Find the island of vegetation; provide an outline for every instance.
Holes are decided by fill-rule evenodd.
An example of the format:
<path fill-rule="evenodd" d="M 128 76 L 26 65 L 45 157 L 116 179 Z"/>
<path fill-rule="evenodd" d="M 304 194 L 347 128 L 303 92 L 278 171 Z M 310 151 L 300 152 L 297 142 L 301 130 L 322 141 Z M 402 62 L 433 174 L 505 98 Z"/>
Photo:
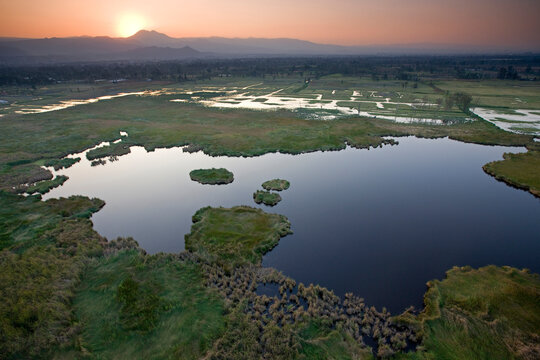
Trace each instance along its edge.
<path fill-rule="evenodd" d="M 104 165 L 108 162 L 107 161 L 103 159 L 99 159 L 91 161 L 91 166 L 93 167 L 97 166 Z"/>
<path fill-rule="evenodd" d="M 424 297 L 425 309 L 416 319 L 398 316 L 395 321 L 408 323 L 416 321 L 423 334 L 423 351 L 402 358 L 421 359 L 535 359 L 540 353 L 539 331 L 540 327 L 540 303 L 538 299 L 540 292 L 540 279 L 538 274 L 532 274 L 528 271 L 509 267 L 488 266 L 477 269 L 466 267 L 455 267 L 447 272 L 446 279 L 440 281 L 436 280 L 428 282 L 428 289 Z"/>
<path fill-rule="evenodd" d="M 263 255 L 277 245 L 280 238 L 290 233 L 290 223 L 284 216 L 275 214 L 268 214 L 259 209 L 245 206 L 238 206 L 230 209 L 205 207 L 193 214 L 193 224 L 191 233 L 185 236 L 185 245 L 186 249 L 218 261 L 236 266 L 247 262 L 256 264 L 260 262 Z"/>
<path fill-rule="evenodd" d="M 269 191 L 273 190 L 274 191 L 278 191 L 287 190 L 290 186 L 290 185 L 289 181 L 281 179 L 272 179 L 274 180 L 270 180 L 263 183 L 262 186 L 265 190 Z"/>
<path fill-rule="evenodd" d="M 191 171 L 189 175 L 190 175 L 191 180 L 196 181 L 202 184 L 208 184 L 215 185 L 228 184 L 233 182 L 234 178 L 233 173 L 224 168 L 212 168 L 210 169 L 200 169 Z"/>
<path fill-rule="evenodd" d="M 254 201 L 258 204 L 262 203 L 268 206 L 274 206 L 282 200 L 281 196 L 277 193 L 273 193 L 268 191 L 258 190 L 254 193 L 253 192 L 253 197 Z"/>

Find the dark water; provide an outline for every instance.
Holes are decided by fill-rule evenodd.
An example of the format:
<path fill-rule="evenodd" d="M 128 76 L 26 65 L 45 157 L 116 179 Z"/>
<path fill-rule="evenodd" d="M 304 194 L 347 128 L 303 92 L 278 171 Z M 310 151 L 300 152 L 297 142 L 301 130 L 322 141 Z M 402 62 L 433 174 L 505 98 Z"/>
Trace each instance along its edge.
<path fill-rule="evenodd" d="M 509 187 L 485 174 L 480 167 L 487 162 L 501 159 L 503 152 L 518 152 L 524 149 L 465 144 L 445 139 L 432 140 L 400 137 L 400 145 L 368 150 L 349 149 L 338 152 L 322 152 L 300 155 L 269 154 L 255 158 L 212 158 L 201 153 L 193 154 L 182 153 L 180 149 L 158 150 L 148 154 L 141 147 L 116 162 L 92 169 L 86 160 L 64 171 L 71 179 L 47 197 L 55 197 L 79 194 L 103 198 L 108 205 L 92 217 L 97 231 L 109 238 L 132 236 L 149 252 L 177 252 L 183 249 L 183 236 L 190 230 L 192 214 L 202 206 L 230 206 L 244 204 L 255 206 L 251 196 L 263 181 L 276 177 L 288 179 L 292 188 L 281 193 L 283 201 L 273 208 L 262 207 L 267 211 L 286 215 L 292 223 L 293 234 L 282 239 L 277 247 L 264 257 L 263 265 L 274 267 L 300 282 L 321 284 L 340 294 L 351 291 L 377 307 L 385 306 L 395 314 L 410 305 L 421 307 L 426 281 L 444 277 L 445 271 L 455 265 L 476 267 L 492 264 L 526 267 L 540 273 L 540 201 L 526 192 Z M 235 173 L 235 182 L 224 186 L 201 185 L 189 180 L 191 169 L 223 166 Z"/>

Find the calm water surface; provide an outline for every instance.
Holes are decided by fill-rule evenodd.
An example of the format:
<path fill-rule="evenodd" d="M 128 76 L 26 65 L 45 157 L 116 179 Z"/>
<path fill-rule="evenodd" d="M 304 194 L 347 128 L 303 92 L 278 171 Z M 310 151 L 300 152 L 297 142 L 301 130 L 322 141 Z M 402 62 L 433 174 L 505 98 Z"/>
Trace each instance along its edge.
<path fill-rule="evenodd" d="M 365 298 L 367 303 L 380 307 L 385 306 L 395 313 L 411 305 L 421 307 L 426 280 L 444 277 L 445 271 L 455 265 L 477 267 L 490 264 L 526 267 L 540 273 L 540 201 L 526 192 L 509 187 L 485 174 L 480 167 L 487 162 L 501 159 L 504 152 L 520 152 L 521 148 L 495 147 L 466 144 L 446 139 L 430 139 L 398 138 L 400 145 L 368 150 L 349 149 L 337 152 L 319 152 L 301 155 L 269 154 L 254 158 L 211 157 L 201 153 L 189 154 L 177 149 L 161 149 L 148 153 L 141 147 L 132 148 L 132 153 L 104 166 L 92 167 L 85 159 L 71 168 L 58 172 L 71 177 L 64 185 L 52 191 L 46 198 L 80 194 L 104 199 L 107 205 L 92 218 L 96 230 L 110 239 L 120 236 L 132 236 L 149 252 L 177 252 L 184 249 L 184 234 L 190 232 L 192 213 L 204 206 L 255 205 L 251 194 L 266 180 L 279 177 L 291 181 L 290 189 L 281 193 L 283 201 L 273 208 L 258 206 L 268 211 L 286 215 L 292 223 L 293 234 L 282 239 L 277 247 L 264 257 L 263 265 L 274 267 L 300 282 L 321 284 L 341 295 L 349 291 Z M 233 184 L 218 186 L 202 185 L 188 179 L 192 169 L 224 166 L 235 174 Z"/>

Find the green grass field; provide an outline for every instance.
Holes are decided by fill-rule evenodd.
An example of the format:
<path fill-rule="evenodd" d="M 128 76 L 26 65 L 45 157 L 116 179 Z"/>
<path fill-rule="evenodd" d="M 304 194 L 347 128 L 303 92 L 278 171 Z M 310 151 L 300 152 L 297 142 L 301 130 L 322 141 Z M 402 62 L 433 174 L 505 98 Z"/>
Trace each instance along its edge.
<path fill-rule="evenodd" d="M 76 328 L 73 315 L 72 305 L 73 293 L 84 271 L 85 263 L 102 254 L 105 240 L 92 229 L 92 224 L 88 219 L 92 213 L 98 211 L 104 204 L 101 200 L 78 197 L 43 202 L 35 197 L 22 197 L 0 191 L 0 269 L 0 294 L 3 300 L 0 304 L 0 352 L 4 358 L 48 358 L 53 349 L 69 340 Z"/>
<path fill-rule="evenodd" d="M 75 359 L 82 357 L 98 359 L 128 358 L 133 359 L 201 359 L 224 331 L 223 303 L 219 297 L 209 292 L 203 285 L 202 277 L 198 265 L 179 261 L 172 255 L 145 256 L 134 250 L 125 250 L 92 262 L 85 274 L 73 302 L 74 311 L 82 330 L 73 346 L 65 348 L 54 356 L 59 359 Z M 134 305 L 123 303 L 119 295 L 122 284 L 126 284 L 126 278 L 137 284 L 132 294 Z"/>

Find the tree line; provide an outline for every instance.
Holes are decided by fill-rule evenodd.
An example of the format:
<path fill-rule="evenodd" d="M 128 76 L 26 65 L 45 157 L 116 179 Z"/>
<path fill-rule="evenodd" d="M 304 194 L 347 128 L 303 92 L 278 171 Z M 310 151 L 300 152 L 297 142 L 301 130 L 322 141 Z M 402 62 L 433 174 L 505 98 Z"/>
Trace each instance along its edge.
<path fill-rule="evenodd" d="M 316 78 L 332 74 L 342 74 L 346 76 L 371 76 L 373 81 L 386 80 L 415 81 L 432 78 L 536 80 L 540 77 L 540 57 L 531 55 L 514 56 L 382 56 L 312 57 L 221 59 L 180 61 L 140 62 L 97 62 L 42 65 L 0 65 L 0 84 L 5 86 L 14 85 L 33 86 L 64 82 L 81 82 L 112 81 L 123 79 L 142 81 L 151 80 L 182 82 L 187 81 L 206 80 L 218 77 L 250 77 L 271 78 L 296 76 L 303 78 Z"/>

